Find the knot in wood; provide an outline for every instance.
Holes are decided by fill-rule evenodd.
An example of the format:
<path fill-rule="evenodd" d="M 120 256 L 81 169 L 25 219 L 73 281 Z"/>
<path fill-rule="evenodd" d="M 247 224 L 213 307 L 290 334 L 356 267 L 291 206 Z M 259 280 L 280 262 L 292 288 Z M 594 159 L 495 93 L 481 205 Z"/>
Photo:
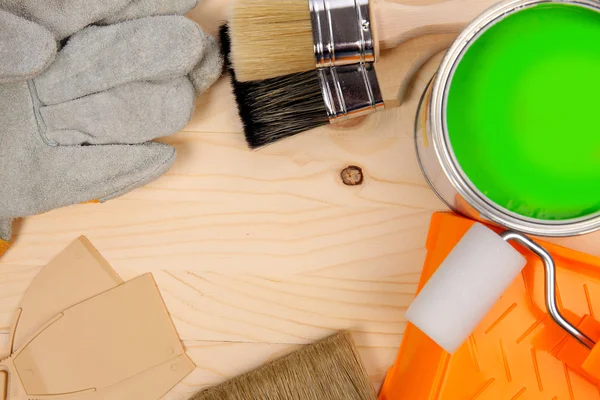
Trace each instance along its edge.
<path fill-rule="evenodd" d="M 355 186 L 363 184 L 364 178 L 363 173 L 361 168 L 357 166 L 350 166 L 341 171 L 341 176 L 342 180 L 345 185 L 350 186 Z"/>

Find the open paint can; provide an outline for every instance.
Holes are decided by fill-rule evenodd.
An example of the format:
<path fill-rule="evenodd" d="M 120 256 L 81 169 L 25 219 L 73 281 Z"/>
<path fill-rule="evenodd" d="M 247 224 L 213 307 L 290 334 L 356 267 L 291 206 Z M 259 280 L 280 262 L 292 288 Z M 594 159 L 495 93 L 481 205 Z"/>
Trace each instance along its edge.
<path fill-rule="evenodd" d="M 482 222 L 489 222 L 525 233 L 542 236 L 574 236 L 600 230 L 600 2 L 591 0 L 565 1 L 516 0 L 500 3 L 489 9 L 463 31 L 446 54 L 439 69 L 423 95 L 416 120 L 415 134 L 419 163 L 431 187 L 454 210 Z"/>

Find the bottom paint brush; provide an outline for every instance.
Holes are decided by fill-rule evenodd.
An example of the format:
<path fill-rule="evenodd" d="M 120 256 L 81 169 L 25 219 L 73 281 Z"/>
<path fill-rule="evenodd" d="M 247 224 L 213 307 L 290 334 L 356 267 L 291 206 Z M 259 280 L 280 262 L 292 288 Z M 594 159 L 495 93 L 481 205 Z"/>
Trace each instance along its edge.
<path fill-rule="evenodd" d="M 248 144 L 252 148 L 257 148 L 297 134 L 306 131 L 341 120 L 368 114 L 378 110 L 383 110 L 384 106 L 376 75 L 372 64 L 364 65 L 354 65 L 316 70 L 283 76 L 260 81 L 238 82 L 230 62 L 230 39 L 227 25 L 223 25 L 220 30 L 221 47 L 226 61 L 226 66 L 230 73 L 235 97 Z"/>
<path fill-rule="evenodd" d="M 232 82 L 240 116 L 243 123 L 246 139 L 250 148 L 257 148 L 317 127 L 329 124 L 329 119 L 323 98 L 320 94 L 320 84 L 316 71 L 311 71 L 255 82 L 237 82 L 232 74 Z"/>
<path fill-rule="evenodd" d="M 221 46 L 231 78 L 234 93 L 242 121 L 247 142 L 251 148 L 258 148 L 312 129 L 379 111 L 387 107 L 395 107 L 401 105 L 403 92 L 419 69 L 436 54 L 450 46 L 456 35 L 452 34 L 430 36 L 423 40 L 409 43 L 384 53 L 376 68 L 371 64 L 360 64 L 341 67 L 335 67 L 293 74 L 261 81 L 238 82 L 229 59 L 230 51 L 230 40 L 227 25 L 223 25 L 220 30 Z"/>
<path fill-rule="evenodd" d="M 274 361 L 255 370 L 219 385 L 200 392 L 190 400 L 252 400 L 256 399 L 271 400 L 377 400 L 377 395 L 369 380 L 364 366 L 348 332 L 341 332 L 336 334 Z"/>

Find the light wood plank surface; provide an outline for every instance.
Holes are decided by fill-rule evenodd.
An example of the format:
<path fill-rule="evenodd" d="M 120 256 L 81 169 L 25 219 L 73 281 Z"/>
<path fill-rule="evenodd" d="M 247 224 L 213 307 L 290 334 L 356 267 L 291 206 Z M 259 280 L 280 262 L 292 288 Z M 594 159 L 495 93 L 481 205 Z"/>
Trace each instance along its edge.
<path fill-rule="evenodd" d="M 15 244 L 0 260 L 0 349 L 6 351 L 7 335 L 19 300 L 30 282 L 43 265 L 80 235 L 86 235 L 126 281 L 145 272 L 153 273 L 178 331 L 198 369 L 165 398 L 182 400 L 201 388 L 215 384 L 343 328 L 352 330 L 374 385 L 378 388 L 388 368 L 394 362 L 406 323 L 403 313 L 413 298 L 425 254 L 424 245 L 431 213 L 445 208 L 425 183 L 415 156 L 412 127 L 419 96 L 436 66 L 430 63 L 416 79 L 404 106 L 339 127 L 323 127 L 254 152 L 246 148 L 227 77 L 223 77 L 209 92 L 198 100 L 194 118 L 182 132 L 163 140 L 177 147 L 178 158 L 173 168 L 161 179 L 121 198 L 99 205 L 79 205 L 58 210 L 17 222 Z M 223 17 L 222 3 L 206 1 L 190 14 L 213 34 Z M 558 241 L 580 250 L 600 256 L 600 234 Z M 343 185 L 339 172 L 351 164 L 363 168 L 365 183 L 354 187 Z"/>

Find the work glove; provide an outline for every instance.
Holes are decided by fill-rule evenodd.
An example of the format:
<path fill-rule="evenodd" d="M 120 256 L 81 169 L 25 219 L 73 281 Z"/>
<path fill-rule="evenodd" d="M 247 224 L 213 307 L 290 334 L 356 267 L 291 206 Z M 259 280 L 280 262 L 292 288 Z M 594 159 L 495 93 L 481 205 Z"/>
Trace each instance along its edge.
<path fill-rule="evenodd" d="M 212 85 L 222 73 L 222 60 L 215 40 L 183 15 L 196 5 L 196 0 L 106 0 L 99 1 L 79 0 L 46 1 L 33 0 L 0 0 L 0 133 L 0 254 L 11 238 L 11 220 L 74 204 L 112 199 L 143 185 L 164 174 L 175 159 L 175 149 L 167 145 L 149 141 L 179 131 L 188 123 L 193 113 L 195 97 Z M 64 45 L 57 54 L 57 41 L 66 38 Z"/>

